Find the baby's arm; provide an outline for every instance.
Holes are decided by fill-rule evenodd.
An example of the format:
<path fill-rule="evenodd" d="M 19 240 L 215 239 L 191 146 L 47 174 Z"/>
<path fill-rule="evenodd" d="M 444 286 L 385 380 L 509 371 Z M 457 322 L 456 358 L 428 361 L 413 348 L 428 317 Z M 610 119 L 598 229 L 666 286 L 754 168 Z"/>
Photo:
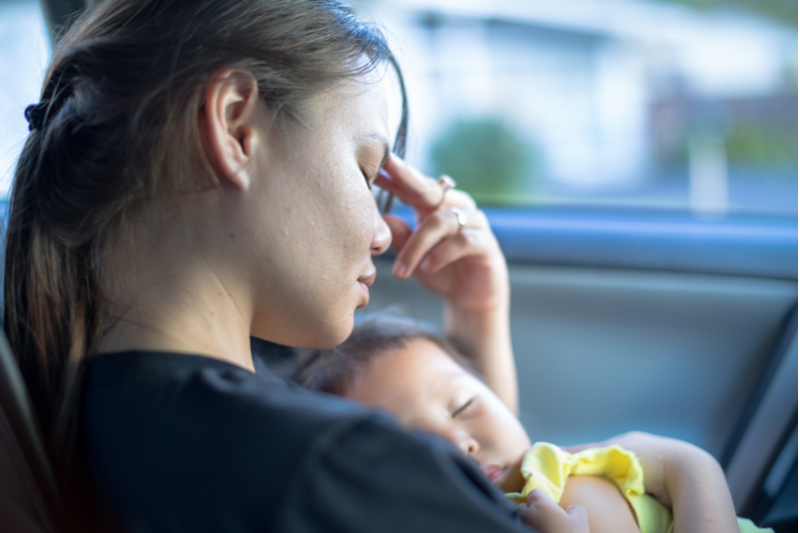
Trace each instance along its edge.
<path fill-rule="evenodd" d="M 733 503 L 724 473 L 718 462 L 709 454 L 696 447 L 673 460 L 666 473 L 666 484 L 673 508 L 675 533 L 738 533 L 739 529 Z"/>
<path fill-rule="evenodd" d="M 588 447 L 601 447 L 617 444 L 636 453 L 644 469 L 645 490 L 674 513 L 674 533 L 738 533 L 739 529 L 732 499 L 723 471 L 718 462 L 711 455 L 699 448 L 683 441 L 636 432 L 632 432 L 612 438 L 604 442 L 564 448 L 574 453 Z"/>
<path fill-rule="evenodd" d="M 572 476 L 567 479 L 560 503 L 561 506 L 567 508 L 572 505 L 580 505 L 587 510 L 590 533 L 640 533 L 633 511 L 616 485 L 612 482 L 604 478 L 596 476 Z"/>

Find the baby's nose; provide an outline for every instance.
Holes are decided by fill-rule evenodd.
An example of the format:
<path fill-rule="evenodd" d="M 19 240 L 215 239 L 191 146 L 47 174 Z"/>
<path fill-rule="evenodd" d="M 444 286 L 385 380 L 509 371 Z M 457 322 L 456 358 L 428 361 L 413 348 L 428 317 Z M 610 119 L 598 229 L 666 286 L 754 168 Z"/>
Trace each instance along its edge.
<path fill-rule="evenodd" d="M 480 448 L 477 441 L 471 437 L 466 436 L 461 439 L 461 441 L 459 444 L 461 451 L 465 454 L 470 456 L 478 452 Z"/>

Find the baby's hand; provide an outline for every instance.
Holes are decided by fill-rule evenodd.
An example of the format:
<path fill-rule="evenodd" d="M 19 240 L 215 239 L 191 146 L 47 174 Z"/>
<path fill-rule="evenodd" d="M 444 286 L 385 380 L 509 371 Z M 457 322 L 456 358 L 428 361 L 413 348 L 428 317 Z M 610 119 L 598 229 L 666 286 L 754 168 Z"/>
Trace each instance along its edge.
<path fill-rule="evenodd" d="M 579 505 L 572 505 L 566 510 L 558 506 L 558 504 L 543 491 L 536 488 L 527 495 L 527 503 L 519 504 L 519 511 L 522 521 L 542 533 L 589 533 L 588 517 L 585 509 Z"/>

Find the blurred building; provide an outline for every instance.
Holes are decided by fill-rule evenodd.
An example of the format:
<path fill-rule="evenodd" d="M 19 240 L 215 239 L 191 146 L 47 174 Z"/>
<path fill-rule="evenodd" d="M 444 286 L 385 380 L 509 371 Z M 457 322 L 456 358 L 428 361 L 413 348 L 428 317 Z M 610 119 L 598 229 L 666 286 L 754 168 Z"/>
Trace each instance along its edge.
<path fill-rule="evenodd" d="M 671 2 L 636 0 L 361 0 L 356 7 L 386 28 L 406 75 L 411 99 L 412 127 L 409 157 L 425 169 L 436 170 L 429 149 L 454 121 L 468 117 L 500 117 L 519 133 L 538 159 L 515 195 L 535 201 L 572 197 L 635 203 L 645 197 L 644 203 L 724 211 L 738 202 L 738 185 L 728 183 L 732 175 L 779 174 L 796 193 L 797 93 L 797 28 L 745 12 L 725 11 L 699 11 Z M 738 127 L 748 129 L 737 142 L 763 143 L 765 134 L 796 146 L 786 161 L 759 160 L 757 147 L 738 146 L 738 158 L 729 161 L 726 142 Z M 771 120 L 776 113 L 782 117 L 777 123 Z"/>
<path fill-rule="evenodd" d="M 465 158 L 480 157 L 481 138 L 503 126 L 504 138 L 526 149 L 525 170 L 515 161 L 500 194 L 483 199 L 502 203 L 624 205 L 689 209 L 716 217 L 733 211 L 797 216 L 797 23 L 766 18 L 748 11 L 693 9 L 675 0 L 353 0 L 360 13 L 385 28 L 406 74 L 411 103 L 410 159 L 428 172 L 448 171 L 447 161 L 438 160 L 436 148 L 444 141 L 459 142 L 464 136 L 452 136 L 454 126 L 485 128 L 469 136 L 479 147 L 465 150 Z M 0 196 L 7 196 L 14 165 L 27 133 L 22 110 L 37 99 L 50 52 L 39 4 L 36 0 L 0 0 L 0 181 Z M 738 0 L 735 5 L 767 6 L 779 1 Z M 732 0 L 695 0 L 694 4 L 733 5 Z M 494 162 L 507 157 L 501 153 L 482 161 Z M 486 186 L 472 191 L 480 197 Z M 465 166 L 480 167 L 467 159 Z M 468 179 L 460 185 L 470 190 Z"/>

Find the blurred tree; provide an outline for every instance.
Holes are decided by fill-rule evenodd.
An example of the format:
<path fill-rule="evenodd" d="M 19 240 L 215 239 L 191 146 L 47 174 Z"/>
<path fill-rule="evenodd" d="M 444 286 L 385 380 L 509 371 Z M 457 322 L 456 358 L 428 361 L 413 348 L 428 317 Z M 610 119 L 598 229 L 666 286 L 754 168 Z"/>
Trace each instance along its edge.
<path fill-rule="evenodd" d="M 533 169 L 534 157 L 527 145 L 513 129 L 500 119 L 490 117 L 474 119 L 459 119 L 452 123 L 433 146 L 431 156 L 434 167 L 435 174 L 445 173 L 452 176 L 457 182 L 459 188 L 469 192 L 478 202 L 503 204 L 518 203 L 524 199 L 530 189 L 524 181 Z"/>
<path fill-rule="evenodd" d="M 781 21 L 789 25 L 797 26 L 798 22 L 798 2 L 795 0 L 661 0 L 664 1 L 687 5 L 702 10 L 729 9 L 738 9 L 742 11 L 747 11 L 761 15 Z"/>
<path fill-rule="evenodd" d="M 769 168 L 780 167 L 796 168 L 798 159 L 798 142 L 797 131 L 789 132 L 768 124 L 753 122 L 741 122 L 735 126 L 732 133 L 727 141 L 728 156 L 732 164 L 739 164 Z"/>

